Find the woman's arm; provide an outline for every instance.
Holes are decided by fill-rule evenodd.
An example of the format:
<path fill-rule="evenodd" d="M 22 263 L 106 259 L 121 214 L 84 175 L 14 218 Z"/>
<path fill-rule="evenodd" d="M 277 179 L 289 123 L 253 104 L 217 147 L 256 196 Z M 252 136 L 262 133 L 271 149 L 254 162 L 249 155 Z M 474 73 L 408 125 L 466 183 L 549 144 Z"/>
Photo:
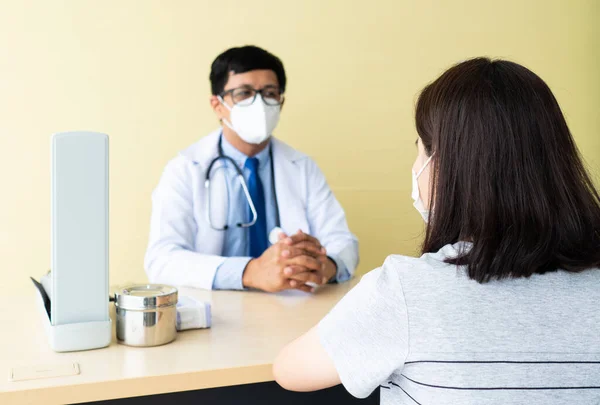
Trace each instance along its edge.
<path fill-rule="evenodd" d="M 276 359 L 273 366 L 273 371 L 275 379 L 279 385 L 286 389 L 293 391 L 314 391 L 334 386 L 340 384 L 340 378 L 333 362 L 320 343 L 317 327 L 316 325 L 309 331 L 286 346 L 280 353 Z"/>
<path fill-rule="evenodd" d="M 391 269 L 380 268 L 366 274 L 356 286 L 314 327 L 307 333 L 285 347 L 275 361 L 273 370 L 276 381 L 286 389 L 297 391 L 310 391 L 323 389 L 342 383 L 349 393 L 358 398 L 366 398 L 381 384 L 386 382 L 395 371 L 403 368 L 408 354 L 408 316 L 402 287 L 395 262 L 386 262 Z"/>

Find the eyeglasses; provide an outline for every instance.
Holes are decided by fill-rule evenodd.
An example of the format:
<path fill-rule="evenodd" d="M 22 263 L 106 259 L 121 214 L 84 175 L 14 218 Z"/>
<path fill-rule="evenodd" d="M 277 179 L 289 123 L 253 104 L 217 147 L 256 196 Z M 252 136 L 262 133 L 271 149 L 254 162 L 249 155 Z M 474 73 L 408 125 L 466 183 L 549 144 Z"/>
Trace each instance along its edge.
<path fill-rule="evenodd" d="M 284 99 L 284 95 L 278 87 L 274 86 L 267 86 L 260 90 L 254 89 L 248 86 L 228 90 L 221 93 L 222 98 L 229 94 L 231 95 L 234 105 L 249 106 L 253 104 L 258 94 L 260 94 L 265 104 L 271 106 L 278 106 L 282 104 Z"/>

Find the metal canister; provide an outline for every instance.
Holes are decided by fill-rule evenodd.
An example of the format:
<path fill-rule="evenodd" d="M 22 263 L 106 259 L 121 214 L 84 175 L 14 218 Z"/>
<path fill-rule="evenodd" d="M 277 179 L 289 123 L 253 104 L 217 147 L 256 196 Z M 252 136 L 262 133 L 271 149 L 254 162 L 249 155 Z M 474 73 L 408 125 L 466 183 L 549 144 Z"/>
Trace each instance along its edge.
<path fill-rule="evenodd" d="M 174 340 L 177 334 L 176 325 L 177 316 L 176 307 L 178 299 L 178 293 L 177 288 L 165 285 L 150 284 L 148 285 L 136 285 L 124 288 L 115 293 L 116 321 L 117 338 L 121 343 L 132 346 L 156 346 L 166 344 Z"/>

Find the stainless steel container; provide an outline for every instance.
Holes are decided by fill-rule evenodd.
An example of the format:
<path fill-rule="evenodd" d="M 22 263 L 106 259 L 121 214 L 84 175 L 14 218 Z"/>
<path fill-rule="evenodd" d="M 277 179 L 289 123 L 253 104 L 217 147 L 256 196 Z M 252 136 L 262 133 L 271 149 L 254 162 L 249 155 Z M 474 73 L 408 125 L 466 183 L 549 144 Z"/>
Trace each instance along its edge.
<path fill-rule="evenodd" d="M 148 285 L 138 285 L 127 287 L 115 293 L 116 321 L 117 338 L 121 343 L 132 346 L 153 346 L 162 345 L 175 340 L 177 332 L 176 327 L 176 321 L 177 317 L 176 306 L 178 299 L 178 292 L 176 288 L 165 285 L 152 284 Z"/>

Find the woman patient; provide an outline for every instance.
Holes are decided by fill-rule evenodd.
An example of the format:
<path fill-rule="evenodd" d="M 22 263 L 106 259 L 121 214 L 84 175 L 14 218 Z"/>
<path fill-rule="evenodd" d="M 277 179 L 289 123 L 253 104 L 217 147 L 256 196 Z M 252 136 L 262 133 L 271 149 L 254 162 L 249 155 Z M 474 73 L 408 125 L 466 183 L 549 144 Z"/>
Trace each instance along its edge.
<path fill-rule="evenodd" d="M 274 364 L 275 379 L 285 388 L 298 391 L 318 390 L 342 383 L 352 395 L 361 398 L 380 388 L 382 404 L 530 404 L 599 403 L 600 391 L 600 197 L 585 169 L 560 107 L 546 83 L 527 68 L 508 61 L 477 58 L 452 67 L 423 90 L 416 105 L 417 157 L 413 167 L 413 204 L 428 223 L 420 259 L 392 254 L 381 267 L 368 273 L 318 325 L 283 349 Z"/>

